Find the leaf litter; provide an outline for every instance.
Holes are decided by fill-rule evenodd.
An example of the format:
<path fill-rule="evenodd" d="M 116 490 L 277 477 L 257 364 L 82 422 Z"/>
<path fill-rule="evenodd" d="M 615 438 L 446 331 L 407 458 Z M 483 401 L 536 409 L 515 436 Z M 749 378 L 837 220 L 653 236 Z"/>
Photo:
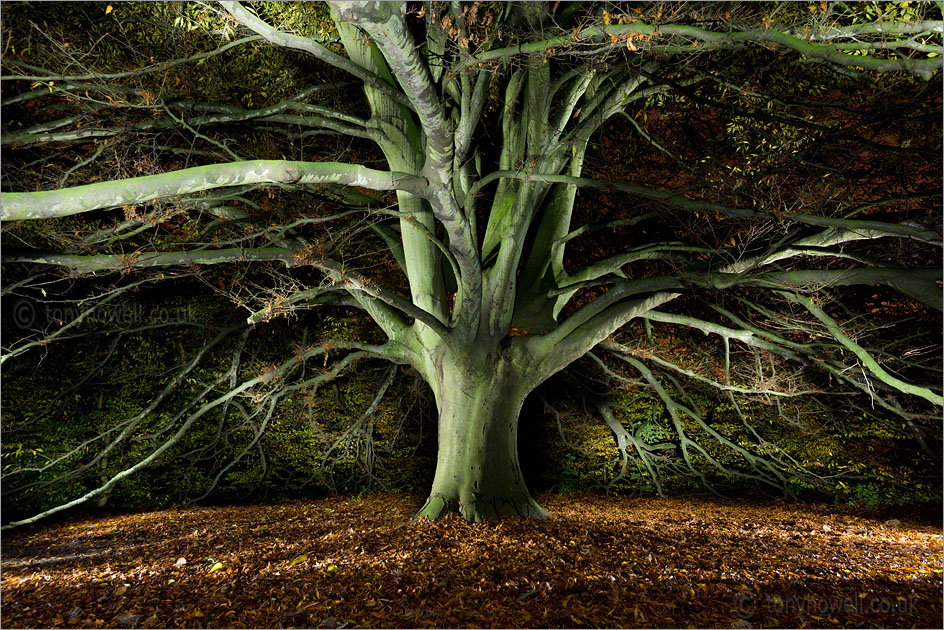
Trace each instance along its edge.
<path fill-rule="evenodd" d="M 544 496 L 539 501 L 555 515 L 546 521 L 514 520 L 469 525 L 454 515 L 434 523 L 407 523 L 423 499 L 409 494 L 381 494 L 233 507 L 191 507 L 117 516 L 79 517 L 9 532 L 2 538 L 2 626 L 7 627 L 239 628 L 342 627 L 939 627 L 942 610 L 942 528 L 901 517 L 889 521 L 833 506 L 698 498 L 619 498 L 573 494 Z"/>

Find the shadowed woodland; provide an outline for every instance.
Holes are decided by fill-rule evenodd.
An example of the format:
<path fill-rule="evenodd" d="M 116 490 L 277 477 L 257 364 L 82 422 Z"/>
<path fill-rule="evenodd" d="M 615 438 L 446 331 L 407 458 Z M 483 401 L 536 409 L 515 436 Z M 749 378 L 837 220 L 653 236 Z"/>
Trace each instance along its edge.
<path fill-rule="evenodd" d="M 433 2 L 3 3 L 1 186 L 3 625 L 68 627 L 511 626 L 934 626 L 942 611 L 940 510 L 942 461 L 942 14 L 937 2 Z"/>

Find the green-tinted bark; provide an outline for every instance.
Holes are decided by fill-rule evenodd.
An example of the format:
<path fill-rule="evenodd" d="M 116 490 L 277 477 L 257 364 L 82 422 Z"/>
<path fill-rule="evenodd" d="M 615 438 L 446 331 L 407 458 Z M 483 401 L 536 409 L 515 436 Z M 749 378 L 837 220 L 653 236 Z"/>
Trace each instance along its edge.
<path fill-rule="evenodd" d="M 426 185 L 422 179 L 402 173 L 380 171 L 357 165 L 334 163 L 297 162 L 280 160 L 255 160 L 195 167 L 148 176 L 95 183 L 58 190 L 24 193 L 3 193 L 0 197 L 0 217 L 3 221 L 44 219 L 67 216 L 104 208 L 112 208 L 212 189 L 258 183 L 291 184 L 314 184 L 335 183 L 377 190 L 391 190 L 402 189 L 418 192 Z"/>
<path fill-rule="evenodd" d="M 438 435 L 439 445 L 435 476 L 428 500 L 416 517 L 438 518 L 450 512 L 458 512 L 469 522 L 506 515 L 544 518 L 548 515 L 531 497 L 524 481 L 518 459 L 517 442 L 519 412 L 532 383 L 527 367 L 518 367 L 510 350 L 493 354 L 469 349 L 457 356 L 444 358 L 439 364 L 433 382 L 439 413 Z"/>

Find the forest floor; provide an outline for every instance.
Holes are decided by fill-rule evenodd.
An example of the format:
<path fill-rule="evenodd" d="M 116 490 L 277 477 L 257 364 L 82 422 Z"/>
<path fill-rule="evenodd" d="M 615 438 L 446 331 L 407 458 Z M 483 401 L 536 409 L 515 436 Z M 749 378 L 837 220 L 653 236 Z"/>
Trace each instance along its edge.
<path fill-rule="evenodd" d="M 555 515 L 547 521 L 515 520 L 470 525 L 453 516 L 433 524 L 411 525 L 407 521 L 423 500 L 412 494 L 381 494 L 233 507 L 194 507 L 106 517 L 77 517 L 6 532 L 2 538 L 2 627 L 258 627 L 774 627 L 940 627 L 942 612 L 942 527 L 899 517 L 875 517 L 832 506 L 711 499 L 610 498 L 575 494 L 543 496 L 539 501 Z"/>

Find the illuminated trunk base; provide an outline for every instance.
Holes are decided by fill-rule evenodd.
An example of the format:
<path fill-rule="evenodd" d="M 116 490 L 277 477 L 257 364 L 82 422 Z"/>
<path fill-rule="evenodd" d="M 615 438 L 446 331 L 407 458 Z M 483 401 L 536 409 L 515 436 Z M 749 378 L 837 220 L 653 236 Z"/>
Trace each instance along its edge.
<path fill-rule="evenodd" d="M 434 520 L 456 511 L 471 523 L 503 516 L 544 518 L 550 516 L 530 495 L 522 476 L 517 453 L 517 431 L 519 415 L 527 390 L 508 364 L 500 360 L 489 369 L 464 369 L 460 366 L 445 367 L 440 373 L 437 400 L 439 407 L 439 442 L 436 472 L 429 498 L 416 515 L 416 519 L 424 517 Z"/>

